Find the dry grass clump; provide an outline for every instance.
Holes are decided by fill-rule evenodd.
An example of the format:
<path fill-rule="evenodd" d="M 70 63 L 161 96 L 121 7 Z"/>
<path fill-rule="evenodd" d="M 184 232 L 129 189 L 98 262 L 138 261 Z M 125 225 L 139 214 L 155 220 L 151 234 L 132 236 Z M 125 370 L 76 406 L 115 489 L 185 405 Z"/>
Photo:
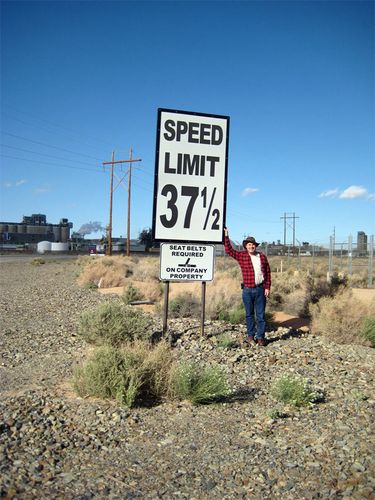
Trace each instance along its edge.
<path fill-rule="evenodd" d="M 150 282 L 145 281 L 141 282 L 142 281 L 131 281 L 131 285 L 138 289 L 141 296 L 146 299 L 155 302 L 161 298 L 163 290 L 160 282 L 156 281 L 148 281 Z"/>
<path fill-rule="evenodd" d="M 139 281 L 145 281 L 150 282 L 155 281 L 157 282 L 159 278 L 159 259 L 151 257 L 146 257 L 141 259 L 140 259 L 136 266 L 134 266 L 133 271 L 133 276 L 134 280 Z"/>
<path fill-rule="evenodd" d="M 296 316 L 301 317 L 306 317 L 309 303 L 308 301 L 309 299 L 308 291 L 306 287 L 301 288 L 303 289 L 295 290 L 289 294 L 287 294 L 282 302 L 282 308 L 285 313 Z"/>
<path fill-rule="evenodd" d="M 137 289 L 140 297 L 145 298 L 152 301 L 156 301 L 160 299 L 162 292 L 158 278 L 158 268 L 159 260 L 151 257 L 144 257 L 140 258 L 136 256 L 127 257 L 121 256 L 104 257 L 86 257 L 78 259 L 78 264 L 82 269 L 78 278 L 78 283 L 82 286 L 92 288 L 107 288 L 124 287 L 124 293 L 129 287 L 133 287 Z"/>
<path fill-rule="evenodd" d="M 175 361 L 170 346 L 164 342 L 153 345 L 140 341 L 127 344 L 120 349 L 110 346 L 102 347 L 96 350 L 86 364 L 75 370 L 73 384 L 76 391 L 82 397 L 95 397 L 116 400 L 120 405 L 129 407 L 154 405 L 167 397 L 174 399 L 187 400 L 195 404 L 205 404 L 219 400 L 229 394 L 230 390 L 226 375 L 222 368 L 217 365 L 203 367 L 199 364 L 192 364 Z"/>
<path fill-rule="evenodd" d="M 369 342 L 372 347 L 375 347 L 375 316 L 371 316 L 364 319 L 362 326 L 361 333 L 365 340 L 370 341 Z"/>
<path fill-rule="evenodd" d="M 182 292 L 174 298 L 169 301 L 169 316 L 173 318 L 195 317 L 199 317 L 200 311 L 200 298 L 190 292 Z"/>
<path fill-rule="evenodd" d="M 311 331 L 316 334 L 320 334 L 335 342 L 344 344 L 349 343 L 356 343 L 365 345 L 369 345 L 370 339 L 365 337 L 363 333 L 365 319 L 375 317 L 375 304 L 366 305 L 354 298 L 351 290 L 346 289 L 341 291 L 333 297 L 322 297 L 319 302 L 310 306 L 311 322 Z"/>
<path fill-rule="evenodd" d="M 209 284 L 207 289 L 206 304 L 206 314 L 209 319 L 219 319 L 223 312 L 228 312 L 229 310 L 236 309 L 242 304 L 240 282 L 236 279 L 228 275 L 227 272 L 218 272 L 213 282 Z"/>
<path fill-rule="evenodd" d="M 134 301 L 138 301 L 143 299 L 144 297 L 140 290 L 131 283 L 126 287 L 124 287 L 123 293 L 121 297 L 122 301 L 126 304 L 129 304 Z"/>
<path fill-rule="evenodd" d="M 83 312 L 78 325 L 78 334 L 88 342 L 97 345 L 102 345 L 119 346 L 123 343 L 139 339 L 149 340 L 152 336 L 154 323 L 151 317 L 138 310 L 119 302 L 107 302 L 101 304 L 94 309 Z"/>
<path fill-rule="evenodd" d="M 308 308 L 307 303 L 309 302 L 312 285 L 312 279 L 308 272 L 291 271 L 283 273 L 274 273 L 272 276 L 272 280 L 271 293 L 268 302 L 268 307 L 272 310 L 282 310 L 287 313 L 300 316 L 305 316 Z"/>
<path fill-rule="evenodd" d="M 88 257 L 80 260 L 79 262 L 82 267 L 82 270 L 78 279 L 78 283 L 83 286 L 91 283 L 104 288 L 109 288 L 123 286 L 125 282 L 125 278 L 132 275 L 135 264 L 131 257 L 129 258 L 120 256 L 110 257 L 104 256 L 106 257 Z"/>
<path fill-rule="evenodd" d="M 354 273 L 350 276 L 348 277 L 350 284 L 351 287 L 358 288 L 365 288 L 367 287 L 368 277 L 368 271 L 365 267 L 362 271 L 359 271 Z"/>
<path fill-rule="evenodd" d="M 161 399 L 168 391 L 172 358 L 171 350 L 166 343 L 160 343 L 154 346 L 144 342 L 134 342 L 121 349 L 117 349 L 113 347 L 103 347 L 97 350 L 86 364 L 76 370 L 74 377 L 74 387 L 78 394 L 83 397 L 91 396 L 106 399 L 114 399 L 121 405 L 128 407 L 153 404 Z"/>
<path fill-rule="evenodd" d="M 268 304 L 269 308 L 276 311 L 281 310 L 289 314 L 301 317 L 309 317 L 310 313 L 310 305 L 318 302 L 324 296 L 332 297 L 347 287 L 349 278 L 345 275 L 334 274 L 328 284 L 326 276 L 321 278 L 315 278 L 311 276 L 309 272 L 293 271 L 290 270 L 286 273 L 277 273 L 273 275 L 271 295 Z"/>
<path fill-rule="evenodd" d="M 201 363 L 193 362 L 181 362 L 175 364 L 172 368 L 171 372 L 170 393 L 172 397 L 183 400 L 187 400 L 195 404 L 207 404 L 221 400 L 230 394 L 231 391 L 228 383 L 226 374 L 221 366 L 215 365 L 204 367 Z"/>
<path fill-rule="evenodd" d="M 224 273 L 228 271 L 229 273 L 233 272 L 233 270 L 238 268 L 239 267 L 236 261 L 230 257 L 229 256 L 226 256 L 222 257 L 216 257 L 215 262 L 215 273 Z"/>
<path fill-rule="evenodd" d="M 297 407 L 306 406 L 312 403 L 323 401 L 324 397 L 323 391 L 319 389 L 313 388 L 310 381 L 298 375 L 288 374 L 284 374 L 273 382 L 271 389 L 271 396 L 276 400 L 282 403 L 293 405 Z"/>

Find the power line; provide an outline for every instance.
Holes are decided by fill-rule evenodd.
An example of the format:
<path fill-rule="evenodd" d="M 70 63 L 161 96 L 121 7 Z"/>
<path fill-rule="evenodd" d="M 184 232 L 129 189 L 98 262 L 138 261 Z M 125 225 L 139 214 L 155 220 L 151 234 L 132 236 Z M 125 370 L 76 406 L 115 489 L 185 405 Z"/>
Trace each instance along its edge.
<path fill-rule="evenodd" d="M 77 167 L 65 165 L 51 163 L 42 161 L 23 158 L 8 155 L 2 154 L 0 156 L 7 158 L 35 163 L 41 164 L 48 165 L 51 167 L 57 167 L 73 169 L 79 170 L 83 170 L 93 172 L 98 172 L 98 170 L 91 169 L 82 167 Z"/>
<path fill-rule="evenodd" d="M 71 129 L 58 124 L 48 120 L 46 120 L 30 113 L 25 112 L 18 109 L 8 104 L 6 106 L 13 110 L 17 112 L 53 126 L 54 127 L 59 128 L 68 132 L 72 135 L 79 133 L 81 133 L 77 130 Z M 50 133 L 56 133 L 55 131 L 51 131 L 45 128 L 23 120 L 14 116 L 7 112 L 1 110 L 1 113 L 9 116 L 19 122 L 39 128 L 42 130 L 45 130 Z M 95 138 L 97 137 L 87 135 L 87 137 L 96 142 L 100 141 L 104 144 L 111 145 L 110 143 L 100 138 Z M 78 139 L 73 137 L 75 141 L 86 143 L 79 139 Z"/>
<path fill-rule="evenodd" d="M 30 142 L 36 144 L 51 148 L 78 155 L 87 157 L 101 162 L 102 160 L 98 158 L 82 153 L 81 153 L 63 148 L 56 146 L 37 141 L 14 134 L 5 131 L 1 131 L 1 133 L 6 135 Z"/>
<path fill-rule="evenodd" d="M 91 165 L 91 163 L 81 161 L 72 159 L 64 158 L 39 152 L 34 151 L 12 146 L 5 144 L 1 144 L 2 147 L 5 147 L 19 151 L 30 153 L 47 157 L 55 159 L 63 160 L 68 161 L 73 161 L 73 162 L 82 164 L 87 165 Z"/>

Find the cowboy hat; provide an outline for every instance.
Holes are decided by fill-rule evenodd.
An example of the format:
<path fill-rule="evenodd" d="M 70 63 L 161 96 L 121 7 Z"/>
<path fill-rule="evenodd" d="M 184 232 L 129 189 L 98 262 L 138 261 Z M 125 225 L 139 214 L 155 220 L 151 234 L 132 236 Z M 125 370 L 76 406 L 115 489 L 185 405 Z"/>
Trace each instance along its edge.
<path fill-rule="evenodd" d="M 243 247 L 246 248 L 246 245 L 249 243 L 256 244 L 254 245 L 259 246 L 259 243 L 257 243 L 254 237 L 250 236 L 249 236 L 244 240 L 243 241 Z"/>

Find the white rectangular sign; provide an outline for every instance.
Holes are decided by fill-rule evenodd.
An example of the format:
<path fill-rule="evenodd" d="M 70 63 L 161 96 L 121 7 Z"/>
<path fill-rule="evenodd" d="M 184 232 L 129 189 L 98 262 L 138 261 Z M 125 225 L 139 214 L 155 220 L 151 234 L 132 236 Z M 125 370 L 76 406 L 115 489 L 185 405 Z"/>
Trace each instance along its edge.
<path fill-rule="evenodd" d="M 162 243 L 160 246 L 160 280 L 167 281 L 213 281 L 215 247 L 212 245 L 172 243 Z"/>
<path fill-rule="evenodd" d="M 153 225 L 153 239 L 157 241 L 169 241 L 221 243 L 223 239 L 223 230 L 225 223 L 227 167 L 228 156 L 229 117 L 163 109 L 158 110 L 158 120 L 154 196 Z"/>

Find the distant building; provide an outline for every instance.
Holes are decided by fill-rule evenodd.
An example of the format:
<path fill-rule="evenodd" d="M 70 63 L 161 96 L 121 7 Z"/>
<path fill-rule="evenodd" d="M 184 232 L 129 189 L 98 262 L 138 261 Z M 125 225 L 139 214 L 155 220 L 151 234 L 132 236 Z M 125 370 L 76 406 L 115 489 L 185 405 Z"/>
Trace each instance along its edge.
<path fill-rule="evenodd" d="M 367 244 L 368 238 L 364 231 L 359 231 L 357 234 L 357 252 L 359 256 L 368 254 L 367 253 Z"/>
<path fill-rule="evenodd" d="M 57 242 L 64 243 L 69 241 L 70 237 L 70 230 L 74 225 L 65 218 L 60 219 L 59 224 L 52 224 L 48 223 L 44 214 L 33 214 L 30 216 L 24 216 L 22 222 L 0 222 L 0 243 L 5 244 L 34 244 L 42 241 Z"/>

